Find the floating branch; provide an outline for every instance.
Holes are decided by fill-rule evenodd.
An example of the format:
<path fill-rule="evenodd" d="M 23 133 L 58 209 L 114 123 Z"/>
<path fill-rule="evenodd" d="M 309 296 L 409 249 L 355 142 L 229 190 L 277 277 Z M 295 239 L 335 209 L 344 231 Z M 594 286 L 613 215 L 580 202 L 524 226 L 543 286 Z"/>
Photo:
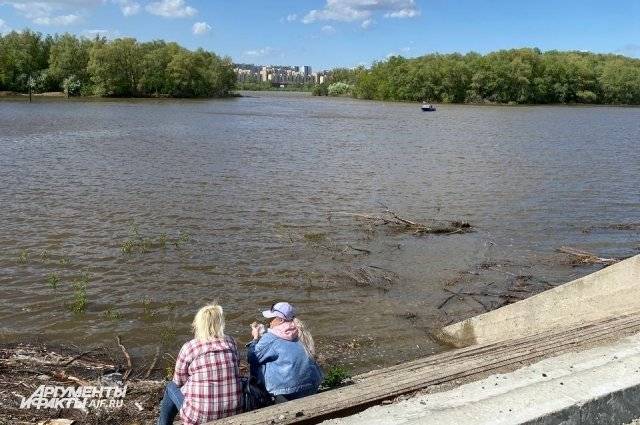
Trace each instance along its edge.
<path fill-rule="evenodd" d="M 597 264 L 610 265 L 618 262 L 622 260 L 622 258 L 606 258 L 600 257 L 590 252 L 577 249 L 571 247 L 563 246 L 557 249 L 558 252 L 573 256 L 575 259 L 574 264 Z"/>
<path fill-rule="evenodd" d="M 470 232 L 472 228 L 468 222 L 458 221 L 447 221 L 430 219 L 428 223 L 417 222 L 400 216 L 393 211 L 388 209 L 379 215 L 343 212 L 334 212 L 330 214 L 329 218 L 331 218 L 331 214 L 336 215 L 348 216 L 367 221 L 376 226 L 383 225 L 391 226 L 398 230 L 406 232 L 410 232 L 417 235 L 426 234 L 453 234 Z"/>

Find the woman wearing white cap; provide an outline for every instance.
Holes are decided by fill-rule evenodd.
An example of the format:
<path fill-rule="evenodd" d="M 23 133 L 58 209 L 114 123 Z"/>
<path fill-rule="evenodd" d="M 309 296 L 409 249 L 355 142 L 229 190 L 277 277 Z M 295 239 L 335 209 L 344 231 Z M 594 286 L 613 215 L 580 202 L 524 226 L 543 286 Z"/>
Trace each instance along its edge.
<path fill-rule="evenodd" d="M 296 399 L 316 393 L 322 380 L 322 373 L 315 359 L 315 353 L 313 339 L 301 321 L 297 319 L 295 309 L 290 303 L 280 302 L 273 305 L 269 310 L 263 311 L 263 316 L 271 319 L 268 331 L 261 336 L 260 326 L 252 323 L 252 332 L 253 340 L 248 346 L 248 359 L 251 374 L 266 391 L 274 397 L 276 402 Z"/>

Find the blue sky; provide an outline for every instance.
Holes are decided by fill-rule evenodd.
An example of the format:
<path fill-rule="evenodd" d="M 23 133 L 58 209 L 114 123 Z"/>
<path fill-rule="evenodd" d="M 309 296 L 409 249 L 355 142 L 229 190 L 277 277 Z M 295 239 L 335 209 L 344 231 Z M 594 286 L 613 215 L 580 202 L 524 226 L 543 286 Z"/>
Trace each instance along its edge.
<path fill-rule="evenodd" d="M 160 38 L 177 42 L 189 48 L 202 47 L 233 58 L 236 63 L 311 65 L 315 70 L 337 66 L 367 65 L 395 53 L 410 57 L 433 52 L 487 52 L 499 49 L 525 46 L 549 49 L 612 52 L 640 58 L 640 0 L 595 1 L 591 0 L 485 1 L 458 0 L 127 0 L 0 0 L 0 32 L 28 27 L 46 33 L 70 32 L 90 36 L 99 32 L 111 38 L 129 36 L 145 41 Z"/>

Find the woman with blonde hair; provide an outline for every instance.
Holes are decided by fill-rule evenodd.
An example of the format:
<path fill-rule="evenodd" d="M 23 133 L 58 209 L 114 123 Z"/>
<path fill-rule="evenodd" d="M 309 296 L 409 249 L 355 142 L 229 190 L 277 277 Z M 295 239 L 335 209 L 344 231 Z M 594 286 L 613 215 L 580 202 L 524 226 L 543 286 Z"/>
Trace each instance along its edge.
<path fill-rule="evenodd" d="M 271 395 L 276 403 L 300 398 L 316 393 L 322 380 L 322 373 L 315 359 L 315 350 L 313 338 L 302 322 L 296 316 L 296 310 L 292 305 L 286 302 L 280 302 L 271 306 L 269 310 L 263 311 L 263 316 L 270 319 L 269 329 L 263 333 L 259 325 L 252 323 L 252 332 L 253 340 L 248 346 L 248 360 L 252 378 Z"/>
<path fill-rule="evenodd" d="M 222 307 L 216 304 L 210 304 L 201 308 L 196 314 L 192 324 L 194 338 L 183 345 L 177 357 L 173 380 L 168 383 L 160 407 L 160 416 L 157 425 L 171 425 L 178 412 L 184 425 L 194 425 L 233 415 L 241 412 L 242 388 L 239 372 L 239 358 L 236 344 L 232 337 L 224 335 L 225 322 Z"/>

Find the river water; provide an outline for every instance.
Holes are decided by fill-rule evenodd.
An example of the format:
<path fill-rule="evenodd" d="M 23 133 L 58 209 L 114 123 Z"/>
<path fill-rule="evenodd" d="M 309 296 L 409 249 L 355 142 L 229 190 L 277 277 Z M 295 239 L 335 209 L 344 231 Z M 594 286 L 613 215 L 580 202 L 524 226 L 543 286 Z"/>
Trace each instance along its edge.
<path fill-rule="evenodd" d="M 429 335 L 436 327 L 498 306 L 503 300 L 495 295 L 517 284 L 535 292 L 591 272 L 597 268 L 571 266 L 553 250 L 564 244 L 610 256 L 632 256 L 640 246 L 640 109 L 619 107 L 506 107 L 441 105 L 435 113 L 421 113 L 419 105 L 322 98 L 296 94 L 253 93 L 244 97 L 221 100 L 83 100 L 37 99 L 33 104 L 15 100 L 0 101 L 0 337 L 2 342 L 37 340 L 83 346 L 112 345 L 118 333 L 137 359 L 150 358 L 158 345 L 170 353 L 189 337 L 189 324 L 198 306 L 215 299 L 225 307 L 228 333 L 246 343 L 249 323 L 259 318 L 259 311 L 279 300 L 292 301 L 313 332 L 321 355 L 330 363 L 343 363 L 355 371 L 388 365 L 443 350 Z M 447 219 L 470 221 L 474 233 L 419 236 L 369 224 L 345 213 L 380 214 L 386 207 L 411 220 Z M 87 273 L 85 312 L 73 313 L 74 280 Z M 131 253 L 123 253 L 121 247 L 128 240 L 133 242 Z M 484 295 L 451 297 L 452 291 Z"/>

